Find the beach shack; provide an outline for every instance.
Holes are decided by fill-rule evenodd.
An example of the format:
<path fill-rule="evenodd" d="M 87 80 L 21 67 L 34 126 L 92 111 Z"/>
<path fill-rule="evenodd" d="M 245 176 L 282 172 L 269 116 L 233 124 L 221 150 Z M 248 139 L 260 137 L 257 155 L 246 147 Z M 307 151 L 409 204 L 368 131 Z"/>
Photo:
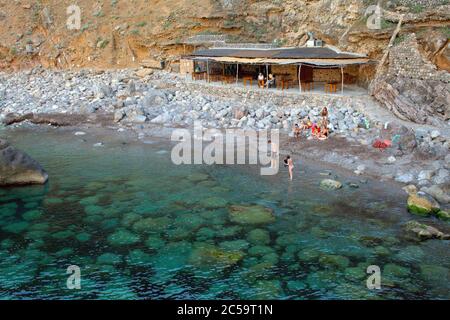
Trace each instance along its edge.
<path fill-rule="evenodd" d="M 275 78 L 275 87 L 282 90 L 296 88 L 301 91 L 310 91 L 318 87 L 329 93 L 343 92 L 345 84 L 356 84 L 360 74 L 360 66 L 367 64 L 371 61 L 366 55 L 348 52 L 343 52 L 332 46 L 323 46 L 316 43 L 301 47 L 278 47 L 237 44 L 223 44 L 207 49 L 197 50 L 190 54 L 182 56 L 180 62 L 180 72 L 190 77 L 194 80 L 204 80 L 210 82 L 220 81 L 224 83 L 240 83 L 244 86 L 253 85 L 258 82 L 258 75 L 263 74 L 266 80 L 272 74 Z"/>

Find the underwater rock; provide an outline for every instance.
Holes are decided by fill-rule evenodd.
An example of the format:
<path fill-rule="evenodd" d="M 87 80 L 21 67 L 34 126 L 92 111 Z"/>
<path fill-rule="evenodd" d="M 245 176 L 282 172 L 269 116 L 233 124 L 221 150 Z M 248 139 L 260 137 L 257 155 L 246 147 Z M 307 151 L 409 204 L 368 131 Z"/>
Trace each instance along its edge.
<path fill-rule="evenodd" d="M 112 253 L 104 253 L 97 258 L 97 264 L 103 265 L 101 264 L 109 265 L 113 265 L 120 264 L 122 261 L 122 257 L 119 255 Z"/>
<path fill-rule="evenodd" d="M 212 209 L 226 207 L 228 203 L 228 201 L 222 198 L 218 197 L 211 197 L 209 198 L 203 199 L 198 203 L 203 207 L 208 209 Z"/>
<path fill-rule="evenodd" d="M 124 227 L 131 227 L 133 224 L 135 222 L 142 218 L 139 214 L 132 212 L 129 213 L 126 213 L 123 217 L 121 221 L 121 225 Z"/>
<path fill-rule="evenodd" d="M 292 281 L 288 281 L 286 286 L 288 290 L 293 291 L 291 292 L 296 292 L 301 291 L 306 289 L 307 287 L 306 283 L 303 282 L 298 280 L 290 280 Z"/>
<path fill-rule="evenodd" d="M 151 263 L 152 261 L 152 256 L 139 249 L 137 249 L 131 251 L 126 259 L 127 264 L 135 266 L 143 265 L 147 265 Z"/>
<path fill-rule="evenodd" d="M 91 236 L 91 235 L 85 232 L 83 232 L 78 234 L 74 237 L 80 242 L 86 242 L 90 240 Z"/>
<path fill-rule="evenodd" d="M 116 246 L 131 245 L 136 243 L 140 241 L 140 237 L 137 235 L 127 230 L 123 229 L 119 230 L 118 230 L 112 234 L 107 238 L 109 244 Z"/>
<path fill-rule="evenodd" d="M 248 250 L 248 254 L 254 256 L 262 256 L 273 253 L 275 252 L 273 248 L 266 246 L 257 245 L 252 247 Z"/>
<path fill-rule="evenodd" d="M 301 236 L 298 234 L 294 234 L 290 233 L 288 234 L 283 234 L 276 239 L 275 241 L 277 245 L 285 247 L 286 246 L 298 244 L 297 245 L 301 242 Z"/>
<path fill-rule="evenodd" d="M 139 233 L 144 232 L 160 232 L 166 230 L 167 228 L 171 223 L 171 219 L 167 217 L 160 217 L 154 218 L 150 217 L 138 221 L 133 224 L 132 228 L 134 231 Z"/>
<path fill-rule="evenodd" d="M 210 180 L 206 180 L 199 182 L 197 185 L 200 187 L 208 188 L 212 188 L 216 186 L 217 186 L 217 182 Z"/>
<path fill-rule="evenodd" d="M 240 251 L 248 249 L 249 245 L 250 244 L 246 241 L 241 239 L 239 240 L 226 241 L 219 243 L 219 247 L 227 251 Z"/>
<path fill-rule="evenodd" d="M 409 276 L 411 271 L 408 268 L 404 267 L 391 263 L 390 264 L 386 264 L 383 269 L 383 275 L 384 275 L 389 278 L 405 278 Z"/>
<path fill-rule="evenodd" d="M 197 214 L 186 213 L 184 214 L 178 214 L 175 220 L 174 225 L 181 228 L 188 230 L 192 230 L 193 231 L 198 229 L 204 225 L 206 220 Z"/>
<path fill-rule="evenodd" d="M 342 187 L 342 183 L 338 181 L 330 179 L 325 179 L 320 182 L 320 187 L 324 189 L 330 190 L 334 190 L 341 189 Z"/>
<path fill-rule="evenodd" d="M 351 281 L 360 281 L 364 279 L 368 276 L 365 271 L 367 269 L 359 266 L 357 267 L 350 267 L 345 269 L 344 274 L 345 278 L 346 278 Z"/>
<path fill-rule="evenodd" d="M 196 237 L 198 241 L 203 241 L 213 239 L 216 237 L 216 233 L 213 229 L 206 227 L 199 229 L 196 234 Z"/>
<path fill-rule="evenodd" d="M 103 212 L 104 208 L 100 206 L 94 205 L 89 205 L 84 208 L 84 209 L 87 215 L 101 215 Z"/>
<path fill-rule="evenodd" d="M 213 245 L 203 244 L 205 245 L 198 246 L 194 248 L 189 258 L 189 263 L 198 268 L 203 269 L 207 268 L 208 269 L 212 267 L 221 269 L 229 267 L 236 264 L 244 258 L 244 253 L 240 251 L 226 251 L 216 247 Z"/>
<path fill-rule="evenodd" d="M 74 253 L 74 249 L 72 248 L 64 248 L 58 251 L 54 254 L 57 257 L 65 257 L 73 254 Z"/>
<path fill-rule="evenodd" d="M 11 146 L 4 140 L 0 139 L 0 186 L 15 185 L 45 184 L 48 179 L 48 175 L 40 165 L 39 163 L 26 154 Z"/>
<path fill-rule="evenodd" d="M 187 177 L 188 180 L 192 182 L 198 182 L 202 181 L 207 180 L 209 179 L 209 175 L 201 173 L 193 173 Z"/>
<path fill-rule="evenodd" d="M 311 228 L 311 234 L 316 238 L 325 238 L 329 237 L 329 236 L 328 232 L 327 232 L 321 228 L 317 226 L 315 226 Z"/>
<path fill-rule="evenodd" d="M 9 249 L 13 247 L 15 243 L 12 239 L 5 239 L 0 242 L 0 248 L 3 249 Z"/>
<path fill-rule="evenodd" d="M 321 270 L 323 271 L 318 271 L 314 273 L 309 273 L 307 277 L 306 282 L 311 290 L 319 291 L 324 290 L 324 288 L 330 289 L 337 286 L 338 284 L 337 278 L 334 272 L 333 272 L 329 270 Z"/>
<path fill-rule="evenodd" d="M 160 238 L 161 237 L 153 236 L 149 236 L 145 242 L 146 247 L 152 250 L 158 250 L 163 247 L 165 246 L 165 241 Z"/>
<path fill-rule="evenodd" d="M 262 262 L 258 263 L 258 262 L 259 261 L 254 258 L 255 263 L 250 266 L 245 272 L 244 270 L 244 276 L 246 281 L 252 284 L 257 280 L 266 278 L 267 276 L 268 275 L 272 274 L 273 270 L 275 267 L 275 265 L 269 262 Z M 246 258 L 245 260 L 246 262 L 250 259 Z"/>
<path fill-rule="evenodd" d="M 415 263 L 420 262 L 425 255 L 425 252 L 418 246 L 407 246 L 407 247 L 398 252 L 395 256 L 396 260 L 403 262 Z"/>
<path fill-rule="evenodd" d="M 70 230 L 65 230 L 57 232 L 56 232 L 51 235 L 54 238 L 60 240 L 66 239 L 72 237 L 74 235 L 72 231 Z"/>
<path fill-rule="evenodd" d="M 31 210 L 26 212 L 22 215 L 22 216 L 24 220 L 29 221 L 39 219 L 43 214 L 43 212 L 39 210 Z"/>
<path fill-rule="evenodd" d="M 438 218 L 444 221 L 450 221 L 450 213 L 446 211 L 441 210 L 437 212 L 436 215 Z"/>
<path fill-rule="evenodd" d="M 274 222 L 275 218 L 271 209 L 258 205 L 246 206 L 234 205 L 229 208 L 229 216 L 231 221 L 240 224 L 266 224 Z"/>
<path fill-rule="evenodd" d="M 118 227 L 119 223 L 119 219 L 115 218 L 111 219 L 107 219 L 102 221 L 101 224 L 101 228 L 105 230 L 116 229 Z"/>
<path fill-rule="evenodd" d="M 186 241 L 170 242 L 165 246 L 159 250 L 155 256 L 153 256 L 153 267 L 157 273 L 159 279 L 165 277 L 170 278 L 176 275 L 174 271 L 184 268 L 187 264 L 187 261 L 190 256 L 192 252 L 192 244 Z"/>
<path fill-rule="evenodd" d="M 281 285 L 281 281 L 277 280 L 258 280 L 253 286 L 253 292 L 250 292 L 247 298 L 253 300 L 265 300 L 276 299 L 283 296 L 283 291 Z"/>
<path fill-rule="evenodd" d="M 319 262 L 323 267 L 335 269 L 334 268 L 340 269 L 344 269 L 346 268 L 350 265 L 350 261 L 347 257 L 339 255 L 330 255 L 326 254 L 328 255 L 323 255 L 319 258 Z"/>
<path fill-rule="evenodd" d="M 24 221 L 21 221 L 13 223 L 7 225 L 2 228 L 3 231 L 11 233 L 17 234 L 21 233 L 28 228 L 29 224 L 28 222 Z"/>
<path fill-rule="evenodd" d="M 249 232 L 247 239 L 251 244 L 258 245 L 266 245 L 270 243 L 270 235 L 268 231 L 261 229 L 253 229 L 253 230 Z"/>
<path fill-rule="evenodd" d="M 435 285 L 437 284 L 441 284 L 447 287 L 450 276 L 448 268 L 441 266 L 437 265 L 433 265 L 423 264 L 424 265 L 420 265 L 420 269 L 421 277 L 427 282 Z"/>
<path fill-rule="evenodd" d="M 46 231 L 35 230 L 27 232 L 24 236 L 25 239 L 30 239 L 36 241 L 41 240 L 47 236 L 48 234 Z"/>
<path fill-rule="evenodd" d="M 406 225 L 406 230 L 411 233 L 415 234 L 417 238 L 421 241 L 427 240 L 430 239 L 437 239 L 446 240 L 450 239 L 450 235 L 449 234 L 445 234 L 434 227 L 423 224 L 416 221 L 409 221 Z"/>
<path fill-rule="evenodd" d="M 431 197 L 426 197 L 425 194 L 413 194 L 408 197 L 407 203 L 407 208 L 410 213 L 421 216 L 429 216 L 434 212 L 438 212 L 440 208 L 439 204 L 431 199 Z"/>
<path fill-rule="evenodd" d="M 391 254 L 390 250 L 383 246 L 376 246 L 374 249 L 374 253 L 379 256 L 389 256 Z"/>

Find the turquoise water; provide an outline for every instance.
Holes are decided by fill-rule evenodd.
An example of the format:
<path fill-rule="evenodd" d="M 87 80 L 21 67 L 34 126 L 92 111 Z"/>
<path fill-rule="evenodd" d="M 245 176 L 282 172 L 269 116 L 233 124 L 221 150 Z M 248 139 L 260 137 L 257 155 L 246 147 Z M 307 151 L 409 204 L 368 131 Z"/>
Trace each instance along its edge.
<path fill-rule="evenodd" d="M 7 129 L 0 134 L 40 162 L 49 173 L 50 181 L 46 186 L 0 189 L 0 299 L 7 299 L 319 299 L 449 299 L 450 295 L 448 241 L 435 240 L 419 243 L 405 235 L 404 224 L 414 218 L 405 211 L 406 196 L 395 186 L 371 180 L 361 184 L 358 178 L 333 170 L 331 174 L 343 182 L 357 182 L 360 186 L 357 190 L 346 186 L 340 191 L 323 191 L 318 185 L 326 168 L 296 162 L 295 181 L 289 184 L 285 170 L 275 177 L 260 177 L 257 166 L 174 166 L 170 160 L 170 144 L 160 141 L 134 142 L 114 130 L 100 136 L 91 131 L 85 136 L 74 136 L 74 130 L 48 129 Z M 367 290 L 367 265 L 378 265 L 381 269 L 381 290 Z M 66 269 L 71 265 L 78 265 L 81 271 L 81 290 L 68 290 Z M 431 219 L 423 220 L 448 231 L 448 224 Z M 255 213 L 253 219 L 242 219 L 241 212 Z M 104 147 L 92 147 L 98 141 L 104 141 Z"/>

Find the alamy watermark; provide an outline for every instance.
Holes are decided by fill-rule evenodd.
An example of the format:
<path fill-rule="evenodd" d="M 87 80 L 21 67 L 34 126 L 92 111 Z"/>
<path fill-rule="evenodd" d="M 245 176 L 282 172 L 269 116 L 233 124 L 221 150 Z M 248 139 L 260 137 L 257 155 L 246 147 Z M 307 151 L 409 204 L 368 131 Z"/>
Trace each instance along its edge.
<path fill-rule="evenodd" d="M 225 130 L 225 135 L 222 130 L 214 129 L 204 129 L 200 121 L 194 123 L 193 135 L 189 129 L 175 129 L 172 133 L 171 140 L 178 143 L 173 148 L 171 154 L 171 159 L 173 163 L 177 165 L 186 164 L 204 164 L 211 165 L 216 164 L 220 165 L 222 164 L 231 165 L 238 164 L 261 165 L 260 171 L 261 175 L 276 175 L 279 170 L 279 129 L 274 129 L 270 130 L 270 136 L 266 130 L 259 131 L 248 129 L 229 129 Z"/>
<path fill-rule="evenodd" d="M 81 288 L 81 270 L 79 266 L 75 265 L 72 265 L 67 268 L 66 273 L 70 275 L 66 281 L 66 285 L 69 290 L 73 290 L 75 289 L 80 290 Z"/>
<path fill-rule="evenodd" d="M 366 285 L 369 290 L 380 290 L 381 288 L 381 271 L 379 266 L 375 265 L 371 265 L 369 266 L 368 266 L 366 271 L 368 274 L 372 274 L 367 278 Z"/>
<path fill-rule="evenodd" d="M 67 28 L 70 30 L 80 30 L 81 28 L 81 8 L 76 5 L 72 5 L 68 7 L 67 8 L 66 12 L 68 16 L 66 23 Z"/>
<path fill-rule="evenodd" d="M 375 5 L 372 5 L 367 8 L 365 12 L 365 16 L 368 16 L 366 24 L 367 28 L 371 30 L 378 30 L 382 29 L 382 20 L 383 10 L 379 4 Z"/>

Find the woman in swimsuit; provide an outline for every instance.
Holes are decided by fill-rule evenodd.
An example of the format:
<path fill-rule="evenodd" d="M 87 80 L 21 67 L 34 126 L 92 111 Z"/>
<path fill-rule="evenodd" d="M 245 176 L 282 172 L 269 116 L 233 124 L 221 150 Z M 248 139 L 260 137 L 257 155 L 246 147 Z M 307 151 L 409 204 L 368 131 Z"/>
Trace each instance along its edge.
<path fill-rule="evenodd" d="M 286 161 L 287 159 L 287 164 L 289 172 L 289 176 L 291 181 L 293 180 L 293 171 L 294 167 L 292 158 L 289 156 L 287 156 Z"/>

